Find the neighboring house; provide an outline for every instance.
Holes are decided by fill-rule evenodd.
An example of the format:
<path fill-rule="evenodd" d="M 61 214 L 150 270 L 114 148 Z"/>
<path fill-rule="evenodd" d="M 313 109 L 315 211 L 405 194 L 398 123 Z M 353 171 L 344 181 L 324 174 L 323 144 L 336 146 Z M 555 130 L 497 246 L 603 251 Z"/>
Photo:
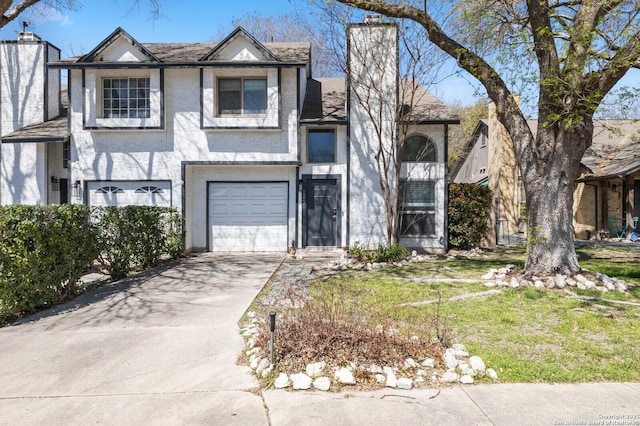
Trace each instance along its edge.
<path fill-rule="evenodd" d="M 581 176 L 576 182 L 574 194 L 574 237 L 582 239 L 616 237 L 630 237 L 637 227 L 637 218 L 640 214 L 640 158 L 637 154 L 640 144 L 640 123 L 627 120 L 595 120 L 592 145 L 587 150 L 581 162 Z M 489 110 L 489 119 L 480 121 L 451 172 L 451 181 L 458 183 L 474 183 L 488 186 L 494 192 L 489 232 L 485 242 L 490 245 L 516 241 L 517 237 L 524 236 L 526 216 L 526 198 L 509 135 L 498 121 L 492 105 Z M 537 120 L 529 120 L 529 127 L 536 130 Z"/>
<path fill-rule="evenodd" d="M 36 38 L 3 43 L 2 71 L 1 204 L 53 204 L 66 202 L 91 206 L 152 205 L 176 207 L 184 216 L 187 250 L 230 251 L 284 251 L 292 247 L 349 247 L 357 243 L 374 248 L 387 241 L 374 156 L 367 133 L 371 126 L 356 105 L 350 103 L 350 91 L 357 89 L 346 79 L 312 79 L 310 43 L 261 43 L 240 27 L 219 43 L 140 43 L 119 27 L 87 55 L 59 60 L 59 50 Z M 413 140 L 435 151 L 428 160 L 408 161 L 402 168 L 421 170 L 420 174 L 403 171 L 405 178 L 418 188 L 405 202 L 404 214 L 419 211 L 430 217 L 423 225 L 407 230 L 404 242 L 414 247 L 443 250 L 446 239 L 446 154 L 448 125 L 459 121 L 438 99 L 428 96 L 412 130 Z M 376 23 L 350 25 L 348 37 L 368 43 L 372 57 L 381 62 L 397 55 L 397 29 L 393 25 Z M 62 112 L 60 70 L 68 70 L 68 112 Z M 383 89 L 398 95 L 397 61 L 392 59 L 396 70 Z M 7 91 L 6 87 L 22 87 L 18 80 L 33 74 L 27 93 Z M 10 108 L 22 114 L 18 120 L 7 114 Z M 395 126 L 395 113 L 387 117 L 387 126 Z M 39 60 L 22 52 L 38 50 Z"/>

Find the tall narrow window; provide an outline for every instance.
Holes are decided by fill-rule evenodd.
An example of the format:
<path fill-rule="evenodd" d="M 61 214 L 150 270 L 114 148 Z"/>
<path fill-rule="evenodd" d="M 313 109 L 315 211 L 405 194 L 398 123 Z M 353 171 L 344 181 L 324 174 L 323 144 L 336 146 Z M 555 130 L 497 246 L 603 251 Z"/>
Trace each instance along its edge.
<path fill-rule="evenodd" d="M 254 79 L 226 78 L 218 80 L 218 114 L 266 114 L 267 110 L 267 84 L 266 79 Z"/>
<path fill-rule="evenodd" d="M 103 78 L 103 112 L 104 118 L 150 118 L 150 78 Z"/>
<path fill-rule="evenodd" d="M 62 164 L 63 168 L 67 169 L 68 167 L 69 160 L 70 142 L 65 142 L 63 143 L 62 152 Z"/>
<path fill-rule="evenodd" d="M 333 129 L 308 129 L 308 163 L 335 163 L 335 133 Z"/>
<path fill-rule="evenodd" d="M 410 237 L 425 236 L 435 236 L 435 181 L 428 181 L 404 180 L 401 184 L 401 195 L 402 199 L 401 212 L 401 235 Z"/>

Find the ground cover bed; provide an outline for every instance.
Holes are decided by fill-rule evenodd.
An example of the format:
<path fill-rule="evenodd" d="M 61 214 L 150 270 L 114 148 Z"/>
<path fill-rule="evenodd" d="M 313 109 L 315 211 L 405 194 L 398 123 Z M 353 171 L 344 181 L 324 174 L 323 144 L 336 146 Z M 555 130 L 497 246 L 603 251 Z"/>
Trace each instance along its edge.
<path fill-rule="evenodd" d="M 286 303 L 259 303 L 271 289 L 265 288 L 252 308 L 256 317 L 265 318 L 270 310 L 277 310 L 281 321 L 280 335 L 276 335 L 274 369 L 263 377 L 267 386 L 281 372 L 303 371 L 306 364 L 321 361 L 334 369 L 346 366 L 395 365 L 400 377 L 408 356 L 418 362 L 431 358 L 436 360 L 435 371 L 445 369 L 442 359 L 445 350 L 455 344 L 463 344 L 469 354 L 478 356 L 497 373 L 499 382 L 535 382 L 558 383 L 612 381 L 640 381 L 640 250 L 631 244 L 626 248 L 581 247 L 578 251 L 581 267 L 624 280 L 628 286 L 627 292 L 571 289 L 504 288 L 481 297 L 465 297 L 471 294 L 487 293 L 487 282 L 480 278 L 487 270 L 512 264 L 521 270 L 525 256 L 524 250 L 519 248 L 501 248 L 489 251 L 460 252 L 399 266 L 389 265 L 373 270 L 341 270 L 317 268 L 314 279 L 302 286 L 292 282 L 289 291 L 281 294 Z M 253 344 L 264 348 L 268 347 L 269 331 L 264 323 Z M 375 383 L 373 373 L 370 378 L 362 376 L 358 383 Z M 492 380 L 484 376 L 475 380 Z"/>

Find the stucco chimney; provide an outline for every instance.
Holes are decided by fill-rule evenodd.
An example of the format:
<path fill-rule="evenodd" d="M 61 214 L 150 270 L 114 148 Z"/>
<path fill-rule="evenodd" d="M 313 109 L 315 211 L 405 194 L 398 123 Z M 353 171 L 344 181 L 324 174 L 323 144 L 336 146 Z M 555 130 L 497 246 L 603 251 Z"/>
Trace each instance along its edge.
<path fill-rule="evenodd" d="M 369 25 L 374 24 L 378 24 L 382 23 L 381 15 L 377 14 L 367 14 L 365 17 L 364 23 Z"/>
<path fill-rule="evenodd" d="M 20 32 L 18 37 L 18 41 L 42 41 L 42 39 L 34 33 L 32 32 Z"/>

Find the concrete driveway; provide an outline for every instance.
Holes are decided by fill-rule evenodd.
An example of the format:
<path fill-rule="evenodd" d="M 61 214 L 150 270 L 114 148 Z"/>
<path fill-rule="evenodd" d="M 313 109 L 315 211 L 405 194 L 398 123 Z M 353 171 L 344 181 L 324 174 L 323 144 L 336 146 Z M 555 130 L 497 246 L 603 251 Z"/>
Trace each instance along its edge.
<path fill-rule="evenodd" d="M 283 255 L 234 254 L 228 255 L 201 254 L 156 269 L 87 294 L 70 303 L 42 313 L 0 330 L 0 425 L 71 424 L 267 424 L 268 420 L 260 393 L 256 393 L 257 382 L 247 372 L 249 368 L 235 364 L 244 344 L 238 333 L 237 322 L 261 288 L 283 260 Z"/>

